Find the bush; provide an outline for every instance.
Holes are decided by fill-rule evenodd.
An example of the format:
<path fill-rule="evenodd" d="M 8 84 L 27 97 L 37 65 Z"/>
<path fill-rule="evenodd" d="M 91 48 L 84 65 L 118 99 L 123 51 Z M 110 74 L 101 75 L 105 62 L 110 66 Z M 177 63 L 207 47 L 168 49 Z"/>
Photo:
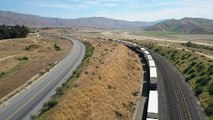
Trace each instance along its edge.
<path fill-rule="evenodd" d="M 210 65 L 207 70 L 208 74 L 209 75 L 213 75 L 213 65 Z"/>
<path fill-rule="evenodd" d="M 123 115 L 121 112 L 117 111 L 115 111 L 115 114 L 117 118 L 121 118 Z"/>
<path fill-rule="evenodd" d="M 197 72 L 200 72 L 205 69 L 205 66 L 202 64 L 200 64 L 196 67 L 198 67 L 197 70 Z"/>
<path fill-rule="evenodd" d="M 212 84 L 208 86 L 208 91 L 209 95 L 213 95 L 213 82 Z"/>
<path fill-rule="evenodd" d="M 195 71 L 196 70 L 192 69 L 187 73 L 191 74 L 195 72 Z"/>
<path fill-rule="evenodd" d="M 196 77 L 198 75 L 194 73 L 192 74 L 191 75 L 186 77 L 186 81 L 188 81 Z"/>
<path fill-rule="evenodd" d="M 204 113 L 205 112 L 207 116 L 211 116 L 213 113 L 213 103 L 210 103 L 207 108 L 204 109 Z"/>
<path fill-rule="evenodd" d="M 203 91 L 203 90 L 202 86 L 198 86 L 200 85 L 196 86 L 195 91 L 195 96 L 196 96 L 200 95 Z"/>
<path fill-rule="evenodd" d="M 17 59 L 20 61 L 25 60 L 29 60 L 29 58 L 25 56 Z"/>
<path fill-rule="evenodd" d="M 26 49 L 23 50 L 30 51 L 34 49 L 38 48 L 38 45 L 32 44 L 30 45 L 24 48 Z"/>
<path fill-rule="evenodd" d="M 205 85 L 209 82 L 210 78 L 211 77 L 205 77 L 200 83 L 200 85 L 204 86 Z"/>
<path fill-rule="evenodd" d="M 53 107 L 57 104 L 58 104 L 58 100 L 56 99 L 52 99 L 48 101 L 48 102 L 44 104 L 40 114 L 42 114 Z"/>
<path fill-rule="evenodd" d="M 61 50 L 60 46 L 57 45 L 57 43 L 54 43 L 54 47 L 56 51 L 57 51 Z"/>
<path fill-rule="evenodd" d="M 206 85 L 211 78 L 209 77 L 203 77 L 199 78 L 196 82 L 196 83 L 201 85 L 202 86 Z"/>
<path fill-rule="evenodd" d="M 202 72 L 198 75 L 201 76 L 202 76 L 206 74 L 205 72 Z"/>
<path fill-rule="evenodd" d="M 0 78 L 7 73 L 4 72 L 1 72 L 0 74 Z"/>
<path fill-rule="evenodd" d="M 191 67 L 192 67 L 198 63 L 194 61 L 193 61 L 190 66 Z"/>
<path fill-rule="evenodd" d="M 158 52 L 162 49 L 158 48 L 157 48 L 153 51 Z"/>
<path fill-rule="evenodd" d="M 47 104 L 49 108 L 51 108 L 55 106 L 58 102 L 58 100 L 54 99 L 53 99 L 49 101 L 48 102 Z"/>
<path fill-rule="evenodd" d="M 186 67 L 188 68 L 184 69 L 183 73 L 186 74 L 190 69 L 190 67 Z"/>

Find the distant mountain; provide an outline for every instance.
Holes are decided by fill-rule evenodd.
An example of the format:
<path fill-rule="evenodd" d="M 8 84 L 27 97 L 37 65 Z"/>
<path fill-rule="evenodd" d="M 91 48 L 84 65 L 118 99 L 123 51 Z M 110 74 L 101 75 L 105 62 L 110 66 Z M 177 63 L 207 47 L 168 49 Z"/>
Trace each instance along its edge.
<path fill-rule="evenodd" d="M 198 18 L 185 18 L 178 20 L 174 19 L 166 20 L 156 24 L 152 26 L 147 27 L 145 30 L 150 31 L 162 31 L 179 32 L 185 33 L 202 34 L 213 34 L 213 20 Z"/>
<path fill-rule="evenodd" d="M 121 20 L 117 20 L 101 17 L 82 18 L 74 19 L 69 19 L 51 18 L 43 17 L 35 15 L 24 14 L 6 11 L 0 11 L 0 24 L 10 25 L 14 25 L 16 24 L 21 25 L 25 25 L 31 27 L 90 27 L 95 28 L 114 29 L 118 29 L 137 28 L 144 28 L 155 24 L 157 22 L 133 22 Z"/>

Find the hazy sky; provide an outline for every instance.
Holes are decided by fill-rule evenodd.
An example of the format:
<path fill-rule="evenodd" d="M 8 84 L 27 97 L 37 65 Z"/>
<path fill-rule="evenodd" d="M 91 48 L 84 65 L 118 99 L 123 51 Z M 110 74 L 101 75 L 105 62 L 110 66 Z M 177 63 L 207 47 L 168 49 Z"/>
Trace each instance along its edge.
<path fill-rule="evenodd" d="M 0 0 L 0 10 L 5 10 L 37 15 L 49 17 L 69 18 L 90 17 L 107 17 L 111 18 L 127 20 L 132 21 L 152 21 L 160 19 L 176 18 L 191 17 L 196 17 L 213 19 L 213 0 Z"/>

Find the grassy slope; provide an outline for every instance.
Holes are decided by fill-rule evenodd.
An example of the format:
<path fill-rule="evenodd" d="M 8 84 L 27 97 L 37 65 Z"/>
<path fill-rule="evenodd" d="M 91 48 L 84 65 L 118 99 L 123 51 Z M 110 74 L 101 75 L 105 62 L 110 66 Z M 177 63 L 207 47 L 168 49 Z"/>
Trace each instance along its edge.
<path fill-rule="evenodd" d="M 56 94 L 52 96 L 50 100 L 46 103 L 44 104 L 40 114 L 39 116 L 40 116 L 53 107 L 57 104 L 61 96 L 64 95 L 65 91 L 66 93 L 69 87 L 70 88 L 75 87 L 77 79 L 78 78 L 80 77 L 80 74 L 82 74 L 83 70 L 87 67 L 94 50 L 94 48 L 90 43 L 86 42 L 84 44 L 86 48 L 86 51 L 85 56 L 83 60 L 81 65 L 77 68 L 77 71 L 74 71 L 72 76 L 64 83 L 63 82 L 62 86 L 56 89 Z M 34 115 L 33 117 L 35 117 Z"/>
<path fill-rule="evenodd" d="M 197 96 L 201 102 L 205 110 L 205 111 L 212 120 L 213 118 L 213 89 L 212 91 L 213 85 L 213 61 L 205 57 L 191 52 L 189 54 L 187 51 L 175 50 L 174 48 L 168 47 L 160 47 L 152 43 L 143 42 L 139 42 L 139 44 L 155 51 L 159 53 L 163 56 L 170 60 L 180 71 L 185 77 L 187 82 L 189 82 L 191 86 L 194 90 L 195 92 L 195 96 Z"/>
<path fill-rule="evenodd" d="M 134 33 L 136 35 L 140 35 L 150 37 L 167 38 L 173 39 L 177 38 L 177 35 L 186 35 L 186 34 L 174 32 L 162 31 L 143 31 Z"/>
<path fill-rule="evenodd" d="M 84 69 L 79 78 L 75 78 L 76 81 L 74 87 L 70 87 L 64 94 L 60 99 L 57 105 L 36 119 L 42 120 L 43 119 L 61 119 L 74 119 L 72 120 L 81 119 L 97 119 L 101 120 L 126 119 L 131 119 L 131 115 L 133 111 L 133 107 L 136 101 L 136 95 L 139 91 L 141 83 L 140 79 L 142 74 L 141 73 L 141 68 L 140 64 L 139 59 L 135 54 L 123 45 L 118 45 L 114 43 L 100 41 L 98 42 L 93 42 L 93 46 L 95 47 L 94 53 L 91 59 L 88 63 L 88 67 Z"/>

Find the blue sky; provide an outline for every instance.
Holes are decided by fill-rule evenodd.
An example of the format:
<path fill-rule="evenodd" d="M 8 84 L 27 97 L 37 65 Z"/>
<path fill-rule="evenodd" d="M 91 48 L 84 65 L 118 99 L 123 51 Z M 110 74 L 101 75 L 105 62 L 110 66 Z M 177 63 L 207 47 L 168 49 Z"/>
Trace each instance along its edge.
<path fill-rule="evenodd" d="M 162 19 L 166 19 L 175 18 L 177 19 L 185 17 L 196 17 L 213 19 L 213 0 L 0 0 L 0 10 L 11 11 L 23 13 L 32 14 L 48 17 L 67 18 L 93 17 L 106 17 L 110 18 L 127 20 L 132 21 L 152 21 Z"/>

